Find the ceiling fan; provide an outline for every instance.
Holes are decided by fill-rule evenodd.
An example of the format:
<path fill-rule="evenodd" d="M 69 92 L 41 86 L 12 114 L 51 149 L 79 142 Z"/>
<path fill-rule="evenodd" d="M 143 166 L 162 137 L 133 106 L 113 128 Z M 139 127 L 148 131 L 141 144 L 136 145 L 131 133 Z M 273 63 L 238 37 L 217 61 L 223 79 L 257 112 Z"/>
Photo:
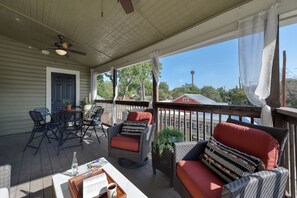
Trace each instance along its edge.
<path fill-rule="evenodd" d="M 126 14 L 130 14 L 130 13 L 134 12 L 134 8 L 132 2 L 132 0 L 118 0 L 118 2 L 120 2 L 122 7 L 124 10 Z"/>
<path fill-rule="evenodd" d="M 72 49 L 71 50 L 72 45 L 71 43 L 65 40 L 64 36 L 60 35 L 58 35 L 59 41 L 54 43 L 55 48 L 50 48 L 53 49 L 54 49 L 57 54 L 61 56 L 65 56 L 68 52 L 71 53 L 77 54 L 80 55 L 88 55 L 84 52 L 80 51 Z"/>

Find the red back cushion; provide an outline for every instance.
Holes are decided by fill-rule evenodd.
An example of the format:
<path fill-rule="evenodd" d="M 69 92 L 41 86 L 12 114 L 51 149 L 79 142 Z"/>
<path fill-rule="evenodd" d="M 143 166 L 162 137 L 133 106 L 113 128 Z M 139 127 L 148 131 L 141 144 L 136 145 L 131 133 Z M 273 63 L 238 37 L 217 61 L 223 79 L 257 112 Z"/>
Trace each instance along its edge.
<path fill-rule="evenodd" d="M 272 169 L 277 167 L 278 154 L 279 150 L 279 145 L 277 141 L 269 134 L 261 130 L 235 124 L 229 123 L 221 123 L 216 126 L 214 133 L 214 137 L 220 142 L 228 146 L 236 149 L 259 158 L 264 162 L 266 169 Z"/>
<path fill-rule="evenodd" d="M 130 112 L 128 115 L 127 120 L 130 121 L 147 121 L 149 125 L 150 123 L 151 125 L 152 119 L 152 114 L 149 112 Z"/>

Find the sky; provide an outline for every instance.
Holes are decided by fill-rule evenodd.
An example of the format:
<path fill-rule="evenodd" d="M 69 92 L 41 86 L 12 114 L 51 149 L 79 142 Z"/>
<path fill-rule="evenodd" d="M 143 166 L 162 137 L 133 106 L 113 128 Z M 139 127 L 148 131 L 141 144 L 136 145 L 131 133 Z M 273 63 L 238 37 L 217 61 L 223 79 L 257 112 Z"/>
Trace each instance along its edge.
<path fill-rule="evenodd" d="M 208 85 L 210 85 L 216 88 L 223 87 L 226 89 L 231 89 L 239 84 L 239 75 L 238 52 L 238 39 L 234 39 L 228 41 L 206 47 L 200 48 L 169 56 L 160 58 L 162 65 L 161 77 L 160 81 L 167 82 L 171 90 L 176 87 L 180 87 L 186 83 L 191 83 L 191 69 L 195 72 L 194 84 L 199 88 Z M 287 55 L 287 77 L 297 77 L 297 24 L 286 26 L 280 28 L 280 54 L 281 52 L 280 61 L 282 67 L 282 51 L 286 49 Z"/>

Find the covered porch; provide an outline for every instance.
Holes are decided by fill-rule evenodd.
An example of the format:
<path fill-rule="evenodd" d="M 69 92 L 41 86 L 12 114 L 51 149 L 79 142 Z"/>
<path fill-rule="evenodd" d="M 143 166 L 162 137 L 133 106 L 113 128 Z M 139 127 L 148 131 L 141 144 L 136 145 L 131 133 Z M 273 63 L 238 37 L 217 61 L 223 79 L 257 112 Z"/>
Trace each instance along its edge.
<path fill-rule="evenodd" d="M 0 21 L 4 24 L 0 31 L 0 106 L 2 110 L 0 117 L 0 165 L 12 164 L 12 180 L 11 197 L 52 197 L 52 175 L 70 169 L 73 151 L 78 151 L 79 165 L 103 156 L 107 159 L 148 197 L 180 197 L 169 184 L 169 179 L 160 172 L 153 176 L 151 161 L 146 166 L 136 169 L 126 169 L 119 166 L 116 159 L 107 156 L 107 138 L 101 136 L 99 144 L 94 136 L 84 140 L 84 150 L 74 148 L 62 150 L 60 156 L 56 155 L 56 143 L 44 141 L 36 156 L 29 150 L 22 152 L 33 125 L 27 112 L 37 107 L 46 107 L 52 112 L 52 73 L 75 75 L 74 106 L 79 106 L 82 100 L 94 101 L 96 105 L 104 107 L 107 115 L 104 119 L 109 123 L 113 112 L 117 122 L 123 121 L 122 109 L 147 108 L 151 102 L 145 101 L 97 100 L 97 75 L 109 71 L 115 74 L 117 69 L 148 60 L 153 52 L 158 52 L 160 57 L 217 43 L 237 37 L 238 21 L 268 8 L 271 4 L 271 0 L 247 0 L 223 2 L 211 1 L 209 6 L 204 6 L 205 1 L 187 1 L 187 3 L 179 1 L 133 1 L 135 12 L 127 16 L 119 3 L 106 1 L 96 2 L 52 2 L 44 1 L 40 2 L 34 1 L 19 3 L 2 0 L 0 4 Z M 239 121 L 248 120 L 253 124 L 260 116 L 261 111 L 260 107 L 178 104 L 158 101 L 158 91 L 157 84 L 154 80 L 152 105 L 155 113 L 155 121 L 158 131 L 167 127 L 175 127 L 182 131 L 186 141 L 196 141 L 208 139 L 216 125 L 230 117 L 236 117 Z M 289 179 L 287 187 L 287 196 L 296 197 L 296 173 L 297 113 L 296 109 L 280 107 L 279 94 L 280 88 L 276 85 L 279 81 L 279 73 L 275 72 L 272 78 L 274 92 L 269 99 L 272 107 L 274 126 L 289 129 L 289 135 L 282 164 L 289 170 Z M 280 25 L 296 22 L 297 12 L 297 4 L 295 0 L 284 0 L 279 2 Z M 54 51 L 56 50 L 57 35 L 62 35 L 74 46 L 73 51 L 80 49 L 81 54 L 72 54 L 70 48 L 67 56 L 57 56 Z M 111 111 L 114 102 L 115 112 Z M 115 91 L 115 80 L 112 87 Z"/>

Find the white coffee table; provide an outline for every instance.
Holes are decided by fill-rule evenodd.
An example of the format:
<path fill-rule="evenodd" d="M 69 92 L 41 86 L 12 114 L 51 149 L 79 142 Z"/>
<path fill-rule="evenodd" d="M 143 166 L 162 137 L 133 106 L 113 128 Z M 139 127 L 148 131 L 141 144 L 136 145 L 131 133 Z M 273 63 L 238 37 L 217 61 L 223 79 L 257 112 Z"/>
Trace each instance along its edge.
<path fill-rule="evenodd" d="M 147 196 L 145 195 L 131 182 L 122 174 L 110 163 L 107 164 L 103 166 L 103 168 L 118 184 L 125 191 L 127 195 L 127 198 L 135 198 L 133 197 L 142 198 L 146 198 Z M 53 192 L 55 197 L 60 198 L 71 198 L 71 195 L 68 189 L 68 180 L 72 177 L 61 173 L 53 175 L 52 179 L 53 183 Z M 78 167 L 79 171 L 79 174 L 86 172 L 89 170 L 86 164 L 84 164 Z"/>

